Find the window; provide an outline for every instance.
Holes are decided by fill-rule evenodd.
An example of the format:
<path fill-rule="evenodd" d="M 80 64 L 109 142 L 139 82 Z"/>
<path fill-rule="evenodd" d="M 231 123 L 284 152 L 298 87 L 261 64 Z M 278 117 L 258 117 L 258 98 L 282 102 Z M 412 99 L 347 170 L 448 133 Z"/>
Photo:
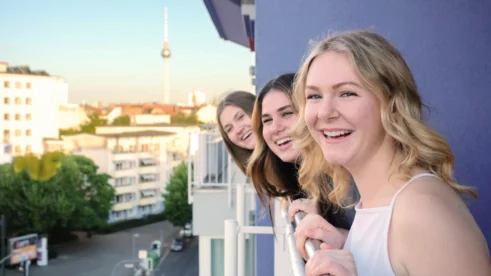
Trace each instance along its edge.
<path fill-rule="evenodd" d="M 10 82 L 8 81 L 4 81 L 4 88 L 10 88 Z"/>
<path fill-rule="evenodd" d="M 10 105 L 10 98 L 8 97 L 4 97 L 4 104 L 8 105 L 9 103 Z"/>
<path fill-rule="evenodd" d="M 16 88 L 19 89 L 21 88 L 21 82 L 16 82 L 15 85 Z"/>
<path fill-rule="evenodd" d="M 10 139 L 10 130 L 4 130 L 3 133 L 4 139 Z"/>
<path fill-rule="evenodd" d="M 15 130 L 15 135 L 16 137 L 20 137 L 21 135 L 21 131 L 22 130 L 19 129 Z"/>
<path fill-rule="evenodd" d="M 31 151 L 31 146 L 29 145 L 28 144 L 25 148 L 25 153 L 30 153 Z"/>
<path fill-rule="evenodd" d="M 15 146 L 15 152 L 16 154 L 20 154 L 21 152 L 21 147 L 19 146 Z"/>
<path fill-rule="evenodd" d="M 27 105 L 31 105 L 32 103 L 32 99 L 30 98 L 26 98 L 25 101 L 26 106 Z"/>
<path fill-rule="evenodd" d="M 26 84 L 26 89 L 31 89 L 31 84 L 32 83 L 28 82 Z"/>
<path fill-rule="evenodd" d="M 30 129 L 27 129 L 25 133 L 26 135 L 27 136 L 31 136 L 32 134 Z"/>
<path fill-rule="evenodd" d="M 25 114 L 25 119 L 27 120 L 31 120 L 32 118 L 30 113 L 26 113 L 28 114 Z"/>
<path fill-rule="evenodd" d="M 21 98 L 20 97 L 16 97 L 15 99 L 15 103 L 16 105 L 20 105 L 21 103 Z"/>
<path fill-rule="evenodd" d="M 15 120 L 17 121 L 21 120 L 21 114 L 17 114 L 19 113 L 15 114 Z"/>
<path fill-rule="evenodd" d="M 10 119 L 10 114 L 8 113 L 4 113 L 4 119 L 5 121 L 9 121 Z"/>

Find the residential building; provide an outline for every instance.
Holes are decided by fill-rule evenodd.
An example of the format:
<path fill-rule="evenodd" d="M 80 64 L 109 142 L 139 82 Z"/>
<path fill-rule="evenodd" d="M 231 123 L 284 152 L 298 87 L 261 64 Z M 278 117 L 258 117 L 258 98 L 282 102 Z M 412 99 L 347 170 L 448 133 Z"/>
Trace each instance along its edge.
<path fill-rule="evenodd" d="M 8 142 L 4 141 L 3 143 L 0 143 L 0 164 L 10 163 L 12 162 L 12 158 L 11 151 L 12 150 L 11 146 Z"/>
<path fill-rule="evenodd" d="M 22 155 L 30 152 L 40 154 L 43 150 L 43 138 L 54 138 L 58 136 L 59 106 L 67 104 L 68 85 L 61 77 L 51 76 L 44 71 L 31 71 L 28 66 L 9 66 L 4 62 L 0 62 L 0 141 L 6 141 L 11 144 L 13 156 Z"/>
<path fill-rule="evenodd" d="M 81 125 L 90 121 L 84 108 L 77 104 L 67 104 L 65 105 L 60 105 L 58 112 L 59 112 L 58 117 L 58 129 L 78 129 L 80 125 Z"/>
<path fill-rule="evenodd" d="M 217 106 L 209 104 L 206 104 L 202 106 L 195 112 L 199 121 L 204 123 L 207 124 L 211 124 L 216 123 Z"/>
<path fill-rule="evenodd" d="M 204 92 L 197 90 L 193 91 L 188 93 L 188 106 L 201 106 L 205 104 L 206 104 L 206 95 Z"/>
<path fill-rule="evenodd" d="M 491 191 L 488 181 L 491 177 L 491 170 L 487 169 L 491 163 L 491 157 L 487 152 L 491 151 L 491 133 L 485 130 L 489 124 L 486 111 L 491 104 L 491 97 L 488 91 L 491 84 L 489 73 L 491 54 L 488 48 L 491 34 L 486 27 L 491 24 L 491 6 L 475 4 L 463 7 L 461 2 L 439 1 L 427 1 L 423 3 L 411 1 L 358 1 L 354 4 L 349 1 L 313 1 L 305 2 L 293 0 L 275 1 L 260 1 L 256 4 L 254 0 L 235 1 L 227 0 L 203 0 L 220 37 L 245 47 L 255 52 L 256 86 L 258 90 L 272 78 L 283 72 L 296 72 L 312 40 L 319 40 L 329 33 L 355 29 L 368 29 L 373 30 L 388 38 L 403 54 L 412 70 L 422 97 L 430 112 L 425 114 L 425 119 L 449 141 L 456 159 L 455 175 L 459 182 L 476 187 L 480 195 L 480 199 L 472 203 L 471 210 L 487 241 L 491 245 L 491 222 L 489 218 Z M 255 259 L 256 276 L 293 275 L 288 260 L 282 258 L 281 237 L 274 240 L 272 235 L 256 235 Z M 256 225 L 271 225 L 267 219 L 262 219 L 256 212 Z M 261 39 L 255 40 L 256 28 Z M 239 270 L 236 275 L 244 275 Z"/>
<path fill-rule="evenodd" d="M 82 155 L 92 159 L 99 167 L 100 172 L 109 174 L 111 177 L 110 182 L 116 190 L 116 195 L 113 208 L 110 214 L 109 222 L 112 222 L 142 217 L 149 214 L 159 213 L 163 211 L 164 205 L 162 194 L 165 193 L 166 184 L 172 171 L 172 160 L 167 151 L 167 145 L 176 133 L 150 130 L 126 132 L 93 135 L 89 134 L 81 134 L 62 136 L 64 151 L 68 153 Z"/>
<path fill-rule="evenodd" d="M 181 124 L 177 124 L 157 123 L 155 124 L 147 124 L 124 126 L 100 126 L 96 127 L 96 134 L 114 134 L 124 132 L 130 132 L 152 130 L 157 131 L 172 132 L 176 134 L 175 136 L 172 136 L 172 140 L 168 142 L 167 147 L 168 152 L 173 155 L 173 159 L 177 162 L 187 160 L 186 158 L 190 142 L 190 134 L 200 131 L 199 126 L 195 125 Z"/>

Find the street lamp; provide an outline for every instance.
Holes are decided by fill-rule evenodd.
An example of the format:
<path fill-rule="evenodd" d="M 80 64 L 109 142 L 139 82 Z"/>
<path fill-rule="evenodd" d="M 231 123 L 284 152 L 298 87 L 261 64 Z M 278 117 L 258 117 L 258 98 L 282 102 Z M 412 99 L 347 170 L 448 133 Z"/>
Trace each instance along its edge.
<path fill-rule="evenodd" d="M 135 238 L 138 238 L 139 237 L 139 233 L 136 233 L 132 235 L 132 257 L 134 256 L 135 252 Z"/>

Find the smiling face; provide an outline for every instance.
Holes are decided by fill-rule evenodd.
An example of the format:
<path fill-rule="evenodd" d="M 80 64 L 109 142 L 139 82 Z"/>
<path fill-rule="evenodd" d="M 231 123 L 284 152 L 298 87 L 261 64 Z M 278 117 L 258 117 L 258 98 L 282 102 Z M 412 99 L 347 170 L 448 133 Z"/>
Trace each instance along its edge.
<path fill-rule="evenodd" d="M 247 114 L 240 108 L 233 105 L 229 105 L 224 108 L 222 113 L 220 115 L 220 123 L 222 126 L 224 131 L 232 143 L 239 147 L 250 150 L 253 150 L 255 146 L 256 140 L 255 136 L 251 129 L 251 117 Z"/>
<path fill-rule="evenodd" d="M 262 133 L 265 141 L 268 146 L 272 151 L 276 155 L 284 162 L 294 162 L 299 154 L 298 150 L 292 147 L 292 139 L 289 133 L 294 124 L 296 123 L 298 116 L 294 110 L 290 98 L 283 91 L 277 90 L 271 90 L 264 97 L 262 104 L 262 109 L 261 120 L 263 127 Z"/>
<path fill-rule="evenodd" d="M 375 94 L 365 88 L 345 54 L 333 52 L 327 52 L 318 56 L 313 60 L 306 78 L 305 96 L 306 100 L 304 118 L 309 131 L 322 150 L 325 158 L 329 163 L 341 165 L 348 169 L 355 167 L 365 162 L 379 151 L 383 144 L 388 142 L 385 131 L 382 125 L 380 113 L 380 104 Z"/>

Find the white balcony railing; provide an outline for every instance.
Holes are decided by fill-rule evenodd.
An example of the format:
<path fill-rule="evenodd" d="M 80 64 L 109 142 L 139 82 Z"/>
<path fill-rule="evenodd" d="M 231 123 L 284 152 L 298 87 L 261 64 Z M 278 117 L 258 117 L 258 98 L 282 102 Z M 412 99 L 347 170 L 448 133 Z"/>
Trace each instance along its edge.
<path fill-rule="evenodd" d="M 239 215 L 239 209 L 238 207 L 237 220 L 227 220 L 224 222 L 225 232 L 225 238 L 224 242 L 225 252 L 224 268 L 225 276 L 240 276 L 244 275 L 245 269 L 245 260 L 243 254 L 243 235 L 247 233 L 250 234 L 273 234 L 272 227 L 244 226 Z M 283 235 L 283 242 L 285 242 L 289 252 L 292 272 L 294 276 L 305 276 L 305 264 L 296 247 L 296 243 L 294 237 L 294 227 L 288 217 L 288 211 L 289 203 L 284 200 L 281 203 L 281 209 L 282 219 L 284 220 L 285 228 L 283 232 L 277 234 Z M 311 258 L 315 252 L 320 246 L 320 241 L 308 239 L 305 244 L 305 248 L 308 258 Z M 306 214 L 302 212 L 298 212 L 295 217 L 297 225 Z M 244 191 L 237 190 L 237 202 Z"/>
<path fill-rule="evenodd" d="M 193 191 L 196 189 L 228 189 L 228 205 L 232 208 L 232 190 L 234 187 L 234 176 L 238 168 L 233 162 L 218 131 L 207 131 L 205 132 L 190 133 L 190 141 L 188 151 L 188 200 L 190 204 L 193 202 Z"/>

